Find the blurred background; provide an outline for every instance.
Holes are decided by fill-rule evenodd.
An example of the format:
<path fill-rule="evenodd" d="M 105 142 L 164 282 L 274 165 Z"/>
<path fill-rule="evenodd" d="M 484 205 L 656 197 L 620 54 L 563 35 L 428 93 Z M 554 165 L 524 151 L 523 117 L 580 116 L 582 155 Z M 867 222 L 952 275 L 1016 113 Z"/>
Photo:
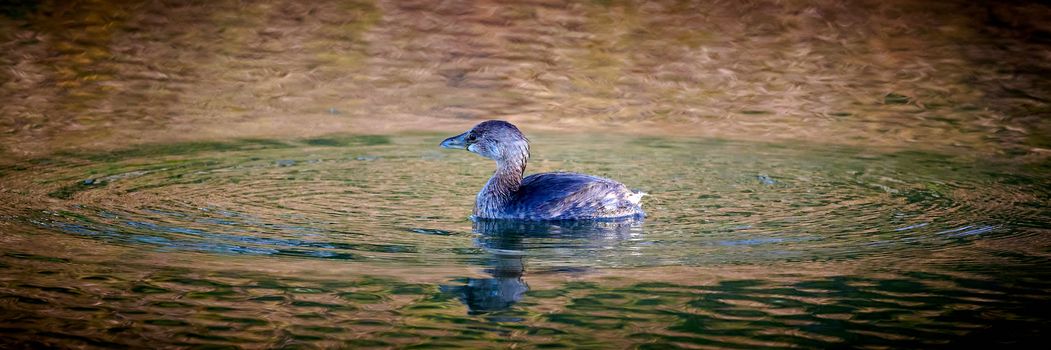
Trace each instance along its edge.
<path fill-rule="evenodd" d="M 61 149 L 114 149 L 130 144 L 246 137 L 303 137 L 334 133 L 385 133 L 407 130 L 456 130 L 485 119 L 507 119 L 532 129 L 603 130 L 630 133 L 684 134 L 747 140 L 804 140 L 822 143 L 938 148 L 1044 158 L 1051 148 L 1048 104 L 1051 99 L 1051 5 L 1018 1 L 740 1 L 718 2 L 666 1 L 345 1 L 116 1 L 3 1 L 0 7 L 0 129 L 0 142 L 7 157 L 37 156 Z"/>

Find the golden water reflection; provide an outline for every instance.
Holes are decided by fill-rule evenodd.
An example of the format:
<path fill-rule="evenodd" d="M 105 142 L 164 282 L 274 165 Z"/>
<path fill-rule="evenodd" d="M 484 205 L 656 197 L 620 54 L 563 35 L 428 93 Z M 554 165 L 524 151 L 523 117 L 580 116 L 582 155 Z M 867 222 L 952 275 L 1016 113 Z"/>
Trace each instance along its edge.
<path fill-rule="evenodd" d="M 721 348 L 862 346 L 912 348 L 1021 345 L 1046 338 L 1051 214 L 1048 40 L 1050 8 L 1045 4 L 900 1 L 367 1 L 118 1 L 49 1 L 0 5 L 0 177 L 0 348 L 65 347 L 543 347 Z M 435 147 L 444 134 L 490 118 L 513 120 L 535 141 L 529 171 L 569 170 L 609 176 L 646 191 L 647 222 L 626 226 L 489 228 L 467 220 L 473 194 L 491 171 L 491 162 L 466 153 L 448 153 Z"/>
<path fill-rule="evenodd" d="M 900 1 L 759 1 L 720 3 L 603 1 L 312 1 L 284 1 L 179 3 L 132 1 L 47 1 L 6 11 L 17 15 L 0 16 L 0 60 L 10 68 L 0 71 L 0 122 L 4 147 L 11 156 L 42 155 L 57 149 L 92 148 L 110 149 L 138 143 L 225 139 L 232 137 L 301 137 L 338 132 L 371 133 L 404 130 L 455 130 L 484 118 L 510 119 L 534 128 L 608 130 L 631 133 L 682 134 L 749 140 L 804 140 L 823 143 L 957 149 L 968 152 L 1028 154 L 1042 159 L 1049 150 L 1047 61 L 1045 6 L 1038 4 Z"/>

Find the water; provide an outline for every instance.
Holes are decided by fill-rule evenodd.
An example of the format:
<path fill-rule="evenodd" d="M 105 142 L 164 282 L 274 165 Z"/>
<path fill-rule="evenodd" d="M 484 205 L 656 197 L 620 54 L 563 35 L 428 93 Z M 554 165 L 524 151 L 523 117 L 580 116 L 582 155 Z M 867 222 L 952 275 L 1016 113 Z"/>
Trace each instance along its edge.
<path fill-rule="evenodd" d="M 748 143 L 707 139 L 535 133 L 530 171 L 573 170 L 611 177 L 650 193 L 644 204 L 650 216 L 642 222 L 556 223 L 498 223 L 469 221 L 473 196 L 494 167 L 489 161 L 466 152 L 438 149 L 442 135 L 419 133 L 287 140 L 254 140 L 150 146 L 109 153 L 66 153 L 4 169 L 4 202 L 17 204 L 4 209 L 0 331 L 6 344 L 69 346 L 412 346 L 512 346 L 638 347 L 695 346 L 735 347 L 832 346 L 952 347 L 977 342 L 1017 344 L 1043 338 L 1048 307 L 1048 201 L 1051 196 L 1044 167 L 961 155 L 778 143 Z"/>
<path fill-rule="evenodd" d="M 179 1 L 121 0 L 0 3 L 0 249 L 0 348 L 511 348 L 889 348 L 1032 347 L 1047 338 L 1051 302 L 1051 95 L 1048 5 L 1022 2 L 918 1 L 442 1 Z M 488 118 L 512 120 L 533 140 L 529 172 L 564 170 L 606 176 L 646 192 L 644 222 L 498 223 L 469 221 L 474 196 L 494 165 L 467 152 L 440 149 L 437 142 Z"/>
<path fill-rule="evenodd" d="M 0 60 L 8 69 L 0 70 L 0 150 L 12 156 L 40 156 L 69 148 L 119 149 L 128 144 L 257 138 L 313 137 L 331 133 L 385 133 L 413 130 L 453 130 L 487 118 L 511 119 L 534 128 L 591 130 L 598 127 L 743 140 L 804 140 L 864 146 L 946 147 L 991 154 L 1001 151 L 1047 154 L 1051 148 L 1051 126 L 1046 122 L 1051 91 L 1045 19 L 1051 12 L 1041 4 L 956 1 L 891 1 L 844 3 L 832 0 L 799 2 L 579 1 L 369 1 L 215 1 L 195 3 L 125 0 L 113 2 L 43 1 L 38 4 L 0 5 Z"/>

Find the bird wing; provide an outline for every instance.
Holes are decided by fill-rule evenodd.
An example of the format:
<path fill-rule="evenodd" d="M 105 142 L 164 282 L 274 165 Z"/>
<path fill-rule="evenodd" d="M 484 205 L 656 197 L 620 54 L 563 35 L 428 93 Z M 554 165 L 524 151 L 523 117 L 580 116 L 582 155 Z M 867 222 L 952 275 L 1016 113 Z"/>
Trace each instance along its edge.
<path fill-rule="evenodd" d="M 563 172 L 534 174 L 525 178 L 518 192 L 517 205 L 520 213 L 530 213 L 542 219 L 581 218 L 610 218 L 630 215 L 640 212 L 639 202 L 642 194 L 631 191 L 621 183 L 605 178 L 583 174 Z"/>

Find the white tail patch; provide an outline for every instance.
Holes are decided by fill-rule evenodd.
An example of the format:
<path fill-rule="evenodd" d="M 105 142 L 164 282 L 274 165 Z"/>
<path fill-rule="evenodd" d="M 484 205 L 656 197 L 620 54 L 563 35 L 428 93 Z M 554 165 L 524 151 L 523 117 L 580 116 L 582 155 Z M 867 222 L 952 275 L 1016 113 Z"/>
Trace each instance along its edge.
<path fill-rule="evenodd" d="M 640 191 L 634 191 L 636 192 L 632 192 L 632 194 L 628 195 L 626 199 L 630 202 L 637 205 L 640 204 L 642 197 L 648 195 L 647 193 Z"/>

